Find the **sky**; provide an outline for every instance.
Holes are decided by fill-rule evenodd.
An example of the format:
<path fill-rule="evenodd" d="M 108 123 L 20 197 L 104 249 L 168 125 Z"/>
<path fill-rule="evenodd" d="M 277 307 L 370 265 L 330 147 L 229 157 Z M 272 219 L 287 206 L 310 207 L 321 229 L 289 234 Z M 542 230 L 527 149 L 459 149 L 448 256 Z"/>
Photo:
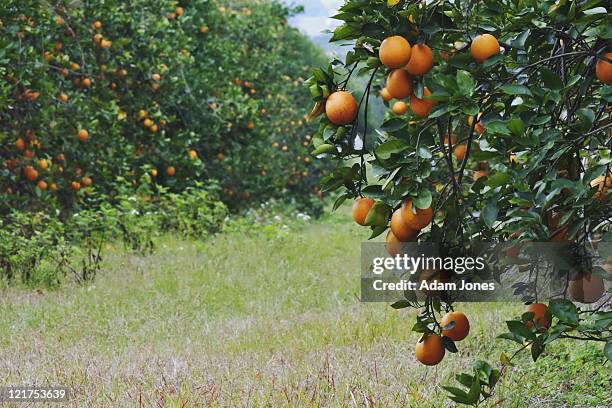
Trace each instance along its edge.
<path fill-rule="evenodd" d="M 292 19 L 290 23 L 311 37 L 315 37 L 321 34 L 322 30 L 329 29 L 333 30 L 339 23 L 339 21 L 328 18 L 337 12 L 337 9 L 345 2 L 342 0 L 282 0 L 288 4 L 303 5 L 305 8 L 305 12 Z"/>

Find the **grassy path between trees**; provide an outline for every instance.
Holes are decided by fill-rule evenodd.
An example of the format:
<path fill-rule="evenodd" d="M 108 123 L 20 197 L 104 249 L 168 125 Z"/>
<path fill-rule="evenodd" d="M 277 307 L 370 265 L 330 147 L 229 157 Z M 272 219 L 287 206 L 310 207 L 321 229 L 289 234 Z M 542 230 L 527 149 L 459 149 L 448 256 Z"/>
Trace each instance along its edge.
<path fill-rule="evenodd" d="M 409 331 L 415 319 L 411 311 L 396 311 L 384 304 L 360 304 L 357 299 L 359 291 L 359 243 L 365 237 L 340 214 L 314 223 L 291 222 L 288 228 L 276 226 L 260 228 L 251 234 L 242 232 L 226 233 L 205 242 L 188 242 L 168 236 L 158 241 L 158 252 L 144 259 L 128 255 L 118 246 L 107 251 L 105 270 L 89 288 L 68 284 L 55 291 L 22 288 L 0 289 L 0 384 L 49 384 L 70 386 L 74 397 L 67 406 L 81 407 L 304 406 L 381 406 L 438 407 L 451 405 L 440 385 L 446 384 L 455 373 L 466 370 L 477 357 L 497 361 L 502 350 L 512 351 L 508 341 L 494 339 L 504 328 L 504 320 L 520 313 L 521 305 L 463 305 L 473 327 L 469 338 L 459 344 L 459 354 L 449 354 L 436 369 L 418 365 L 413 355 L 417 335 Z M 525 358 L 520 366 L 510 371 L 498 388 L 500 406 L 513 407 L 595 405 L 610 405 L 611 370 L 604 364 L 600 346 L 566 341 L 556 345 L 535 364 Z"/>

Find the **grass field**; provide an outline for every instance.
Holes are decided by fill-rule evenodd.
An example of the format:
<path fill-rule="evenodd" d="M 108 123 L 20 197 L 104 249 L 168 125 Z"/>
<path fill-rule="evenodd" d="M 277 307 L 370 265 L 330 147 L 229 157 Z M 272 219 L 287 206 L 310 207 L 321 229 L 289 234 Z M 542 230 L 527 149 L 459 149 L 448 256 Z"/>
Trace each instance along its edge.
<path fill-rule="evenodd" d="M 502 350 L 512 351 L 512 344 L 494 337 L 504 329 L 504 320 L 519 313 L 521 305 L 480 304 L 461 307 L 470 317 L 473 328 L 469 338 L 459 344 L 459 354 L 449 354 L 437 368 L 425 368 L 416 362 L 412 352 L 418 336 L 409 330 L 414 320 L 413 311 L 396 311 L 384 304 L 359 304 L 359 245 L 366 233 L 350 224 L 344 216 L 336 215 L 317 222 L 289 222 L 289 227 L 254 228 L 252 232 L 229 232 L 204 242 L 188 242 L 169 236 L 158 240 L 158 252 L 144 259 L 125 254 L 119 246 L 107 250 L 104 273 L 89 288 L 68 284 L 55 291 L 20 288 L 2 289 L 0 299 L 0 384 L 29 384 L 68 385 L 73 394 L 69 407 L 311 406 L 439 407 L 451 406 L 440 386 L 449 382 L 455 373 L 468 369 L 477 357 L 497 361 Z M 510 407 L 611 405 L 611 366 L 603 364 L 602 346 L 568 341 L 555 344 L 536 364 L 525 359 L 505 377 L 493 402 Z"/>

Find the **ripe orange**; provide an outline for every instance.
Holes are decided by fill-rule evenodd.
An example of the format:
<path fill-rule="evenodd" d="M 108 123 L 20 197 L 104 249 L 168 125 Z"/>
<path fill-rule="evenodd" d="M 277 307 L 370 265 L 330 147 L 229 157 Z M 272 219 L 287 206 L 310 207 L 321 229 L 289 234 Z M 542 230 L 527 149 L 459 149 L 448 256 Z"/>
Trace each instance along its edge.
<path fill-rule="evenodd" d="M 343 91 L 337 91 L 330 95 L 326 102 L 325 108 L 327 116 L 332 123 L 340 126 L 352 123 L 357 117 L 359 108 L 355 99 L 349 92 Z"/>
<path fill-rule="evenodd" d="M 15 143 L 15 145 L 18 151 L 24 151 L 26 147 L 25 141 L 21 138 L 18 138 Z"/>
<path fill-rule="evenodd" d="M 474 128 L 475 132 L 479 134 L 483 134 L 486 129 L 480 120 L 482 113 L 481 113 L 477 116 L 479 121 L 477 123 Z M 473 116 L 468 116 L 467 122 L 470 127 L 472 126 L 474 120 Z"/>
<path fill-rule="evenodd" d="M 220 161 L 224 161 L 225 157 L 224 153 L 221 152 L 217 154 L 217 160 Z"/>
<path fill-rule="evenodd" d="M 391 230 L 389 230 L 386 238 L 386 242 L 385 246 L 387 251 L 391 256 L 395 256 L 401 252 L 402 245 L 402 241 L 401 241 L 395 236 Z"/>
<path fill-rule="evenodd" d="M 469 333 L 470 328 L 469 321 L 463 312 L 449 312 L 441 319 L 440 324 L 443 329 L 442 331 L 442 335 L 448 337 L 454 341 L 460 341 L 466 338 Z M 452 323 L 453 321 L 455 326 L 444 331 L 444 328 Z"/>
<path fill-rule="evenodd" d="M 176 7 L 175 11 L 176 15 L 180 16 L 184 15 L 184 8 L 182 7 Z"/>
<path fill-rule="evenodd" d="M 607 85 L 612 83 L 612 63 L 599 58 L 596 67 L 596 76 L 598 80 Z M 608 52 L 603 55 L 610 60 L 612 60 L 612 52 Z"/>
<path fill-rule="evenodd" d="M 159 81 L 161 80 L 161 76 L 158 74 L 156 73 L 152 75 L 151 79 L 154 81 Z"/>
<path fill-rule="evenodd" d="M 157 177 L 158 173 L 157 169 L 153 169 L 150 171 L 150 175 L 154 178 Z"/>
<path fill-rule="evenodd" d="M 89 139 L 89 135 L 88 131 L 84 129 L 80 129 L 77 134 L 77 137 L 80 142 L 85 142 Z"/>
<path fill-rule="evenodd" d="M 433 53 L 430 47 L 424 44 L 417 44 L 412 47 L 412 55 L 408 64 L 404 67 L 409 73 L 415 76 L 423 75 L 429 72 L 433 66 Z"/>
<path fill-rule="evenodd" d="M 204 26 L 201 26 L 199 30 L 201 34 L 207 34 L 209 32 L 209 28 L 207 26 L 203 25 Z"/>
<path fill-rule="evenodd" d="M 47 160 L 39 160 L 37 164 L 39 169 L 45 171 L 43 170 L 47 170 L 49 166 L 49 164 Z"/>
<path fill-rule="evenodd" d="M 416 213 L 413 209 L 413 203 L 411 199 L 407 199 L 403 204 L 401 208 L 402 212 L 402 217 L 406 226 L 414 230 L 420 230 L 424 228 L 429 225 L 432 221 L 433 217 L 433 211 L 431 207 L 426 209 L 422 209 L 416 208 Z"/>
<path fill-rule="evenodd" d="M 171 177 L 175 175 L 176 171 L 176 170 L 173 166 L 169 166 L 166 170 L 166 172 L 167 176 Z"/>
<path fill-rule="evenodd" d="M 35 153 L 30 150 L 26 150 L 23 152 L 23 156 L 26 158 L 33 158 Z"/>
<path fill-rule="evenodd" d="M 573 299 L 578 302 L 587 304 L 594 303 L 603 297 L 605 291 L 605 287 L 603 279 L 597 275 L 587 274 L 581 274 L 576 280 L 569 281 L 569 292 L 572 298 Z"/>
<path fill-rule="evenodd" d="M 154 123 L 151 119 L 147 118 L 145 118 L 143 122 L 143 126 L 147 128 L 149 128 L 154 125 Z"/>
<path fill-rule="evenodd" d="M 498 41 L 493 35 L 489 34 L 482 34 L 474 38 L 471 45 L 471 55 L 477 62 L 482 64 L 483 62 L 492 56 L 500 53 L 500 46 Z"/>
<path fill-rule="evenodd" d="M 82 80 L 82 86 L 86 88 L 92 87 L 91 86 L 92 82 L 91 79 L 87 78 L 86 78 Z"/>
<path fill-rule="evenodd" d="M 473 177 L 474 181 L 476 181 L 481 178 L 484 177 L 488 176 L 488 172 L 486 171 L 478 170 L 480 171 L 475 171 Z"/>
<path fill-rule="evenodd" d="M 398 101 L 393 105 L 392 110 L 396 115 L 404 115 L 407 111 L 408 108 L 406 103 L 402 101 Z"/>
<path fill-rule="evenodd" d="M 466 155 L 467 151 L 467 146 L 463 144 L 461 144 L 456 146 L 454 150 L 454 154 L 457 160 L 457 161 L 462 162 L 464 159 Z"/>
<path fill-rule="evenodd" d="M 417 98 L 413 93 L 410 98 L 410 106 L 411 110 L 417 117 L 424 118 L 428 116 L 435 105 L 435 101 L 431 100 Z M 429 96 L 432 94 L 426 86 L 423 91 L 423 96 Z"/>
<path fill-rule="evenodd" d="M 393 97 L 399 99 L 404 99 L 408 97 L 412 94 L 412 78 L 408 72 L 404 69 L 397 69 L 392 71 L 389 75 L 387 79 L 386 88 L 389 94 Z"/>
<path fill-rule="evenodd" d="M 380 46 L 379 57 L 382 64 L 388 68 L 400 68 L 406 65 L 409 61 L 411 59 L 412 51 L 410 44 L 406 39 L 400 36 L 392 36 L 385 39 Z"/>
<path fill-rule="evenodd" d="M 75 191 L 76 191 L 80 190 L 81 186 L 79 182 L 75 181 L 74 180 L 71 184 L 71 189 Z"/>
<path fill-rule="evenodd" d="M 388 88 L 383 88 L 380 94 L 384 101 L 389 101 L 393 98 L 387 89 Z"/>
<path fill-rule="evenodd" d="M 92 25 L 95 30 L 100 30 L 102 27 L 102 23 L 99 21 L 95 21 Z"/>
<path fill-rule="evenodd" d="M 198 158 L 198 155 L 196 151 L 194 150 L 189 150 L 188 153 L 189 158 L 193 160 L 194 160 Z"/>
<path fill-rule="evenodd" d="M 37 185 L 38 189 L 43 190 L 47 190 L 48 186 L 46 182 L 42 180 L 40 180 Z"/>
<path fill-rule="evenodd" d="M 354 221 L 360 225 L 364 225 L 368 214 L 374 204 L 374 200 L 370 198 L 363 197 L 358 199 L 354 201 L 352 208 L 352 217 Z"/>
<path fill-rule="evenodd" d="M 81 179 L 81 184 L 86 187 L 88 187 L 92 185 L 93 184 L 93 180 L 89 177 L 86 176 Z"/>
<path fill-rule="evenodd" d="M 27 180 L 33 182 L 37 180 L 38 176 L 38 172 L 31 166 L 28 166 L 24 168 L 24 173 Z"/>
<path fill-rule="evenodd" d="M 416 343 L 415 353 L 418 361 L 425 365 L 432 366 L 436 365 L 441 362 L 445 354 L 445 349 L 441 337 L 436 334 L 427 334 L 422 342 Z"/>
<path fill-rule="evenodd" d="M 535 325 L 535 326 L 540 328 L 540 331 L 544 331 L 550 327 L 550 322 L 545 318 L 548 308 L 545 304 L 537 303 L 528 305 L 527 312 L 535 313 L 533 319 L 527 322 L 527 326 L 531 328 Z"/>
<path fill-rule="evenodd" d="M 100 43 L 100 47 L 103 49 L 107 49 L 111 47 L 112 45 L 112 41 L 108 40 L 102 40 Z"/>
<path fill-rule="evenodd" d="M 399 209 L 395 210 L 391 218 L 390 228 L 393 235 L 398 241 L 403 242 L 410 242 L 415 240 L 418 235 L 419 231 L 412 228 L 407 225 L 402 214 L 403 211 L 401 207 Z"/>

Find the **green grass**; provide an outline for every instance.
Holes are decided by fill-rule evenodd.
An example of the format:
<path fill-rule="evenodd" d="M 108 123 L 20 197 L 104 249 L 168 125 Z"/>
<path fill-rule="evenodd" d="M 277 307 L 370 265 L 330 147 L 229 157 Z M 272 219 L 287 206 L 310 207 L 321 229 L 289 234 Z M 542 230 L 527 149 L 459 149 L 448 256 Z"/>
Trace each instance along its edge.
<path fill-rule="evenodd" d="M 308 223 L 290 222 L 291 228 L 254 228 L 252 233 L 230 232 L 204 242 L 189 242 L 169 235 L 158 241 L 158 251 L 148 258 L 137 258 L 113 246 L 107 251 L 104 271 L 89 288 L 66 284 L 55 291 L 38 292 L 27 288 L 4 289 L 0 298 L 0 384 L 21 384 L 29 382 L 69 386 L 74 394 L 70 406 L 171 406 L 378 406 L 442 407 L 451 405 L 440 386 L 450 382 L 454 374 L 468 369 L 476 358 L 497 361 L 502 350 L 513 351 L 509 343 L 494 336 L 504 330 L 504 320 L 521 312 L 521 304 L 473 304 L 460 306 L 471 317 L 472 329 L 469 338 L 459 344 L 459 354 L 448 354 L 442 363 L 433 369 L 418 365 L 412 354 L 417 335 L 409 330 L 414 320 L 414 311 L 396 311 L 384 304 L 359 304 L 359 249 L 366 232 L 348 223 L 342 214 L 321 221 Z M 568 341 L 555 343 L 536 364 L 525 358 L 505 376 L 492 403 L 510 407 L 594 405 L 610 405 L 610 367 L 603 364 L 602 346 Z"/>

